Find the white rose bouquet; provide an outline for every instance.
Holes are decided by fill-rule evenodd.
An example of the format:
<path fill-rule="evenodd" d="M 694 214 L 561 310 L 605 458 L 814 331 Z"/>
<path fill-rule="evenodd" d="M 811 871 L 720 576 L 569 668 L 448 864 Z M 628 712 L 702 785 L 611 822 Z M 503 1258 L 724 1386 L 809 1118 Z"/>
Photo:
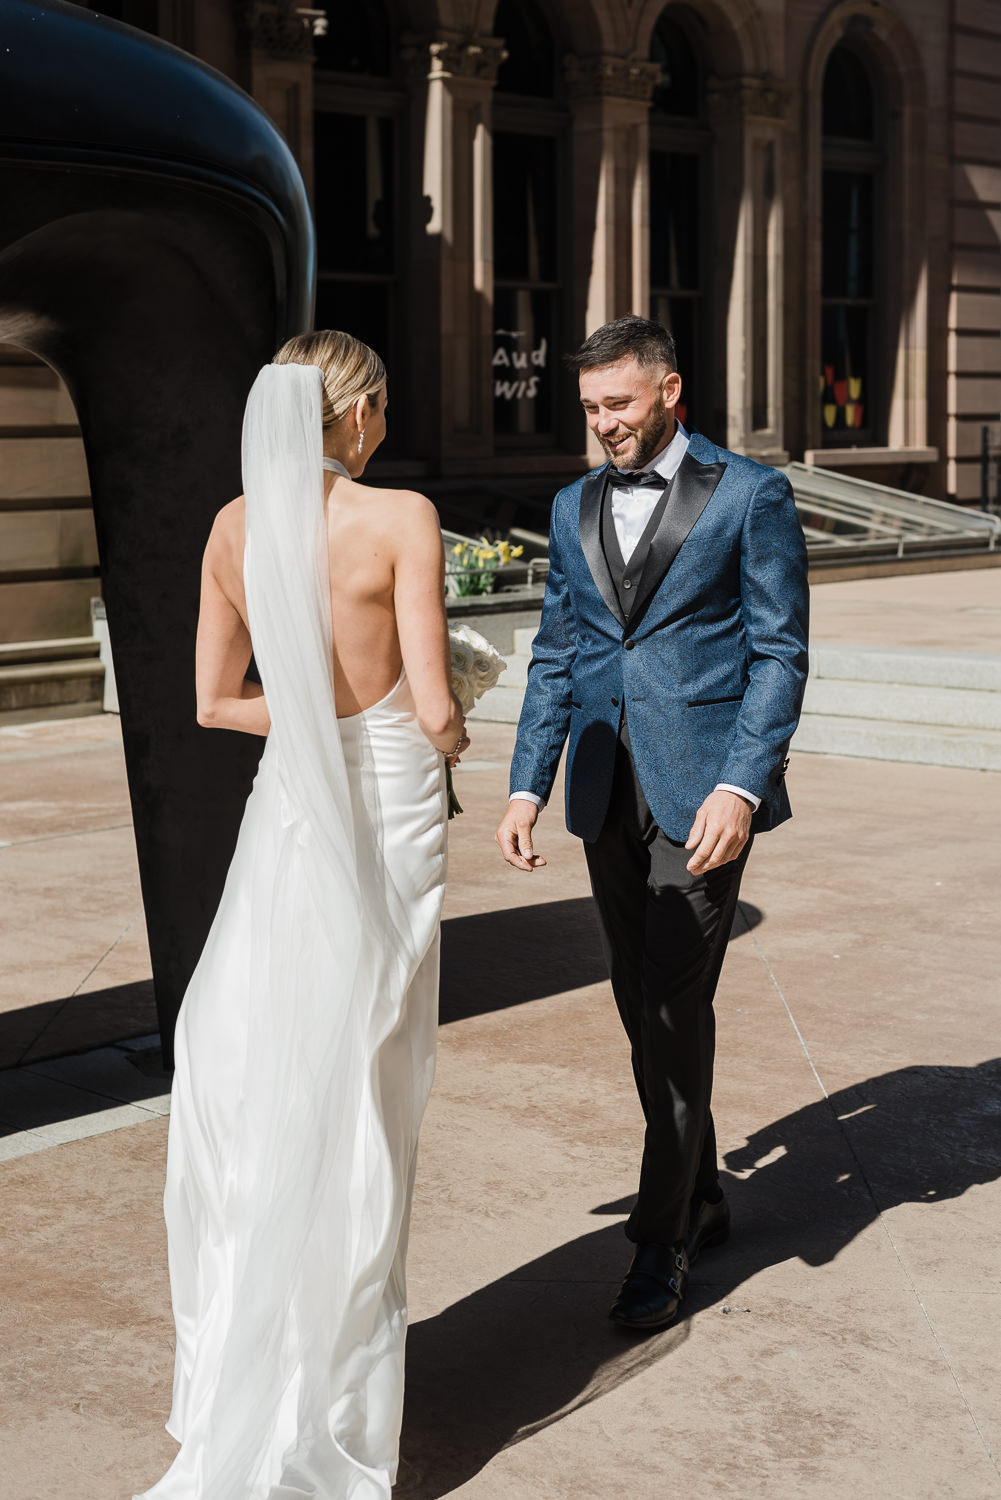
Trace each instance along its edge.
<path fill-rule="evenodd" d="M 497 684 L 500 674 L 507 668 L 507 663 L 494 646 L 481 635 L 466 625 L 449 630 L 451 661 L 451 686 L 464 714 L 468 714 L 483 695 Z M 451 769 L 447 766 L 448 802 L 448 818 L 463 811 L 454 792 Z"/>

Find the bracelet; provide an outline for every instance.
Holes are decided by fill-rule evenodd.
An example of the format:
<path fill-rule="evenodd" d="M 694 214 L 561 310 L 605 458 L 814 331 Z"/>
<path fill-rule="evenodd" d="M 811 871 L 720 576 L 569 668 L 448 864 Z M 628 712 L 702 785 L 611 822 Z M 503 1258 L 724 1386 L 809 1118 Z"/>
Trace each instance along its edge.
<path fill-rule="evenodd" d="M 455 747 L 450 752 L 443 752 L 447 758 L 457 755 L 465 737 L 465 731 L 463 731 L 456 743 Z"/>

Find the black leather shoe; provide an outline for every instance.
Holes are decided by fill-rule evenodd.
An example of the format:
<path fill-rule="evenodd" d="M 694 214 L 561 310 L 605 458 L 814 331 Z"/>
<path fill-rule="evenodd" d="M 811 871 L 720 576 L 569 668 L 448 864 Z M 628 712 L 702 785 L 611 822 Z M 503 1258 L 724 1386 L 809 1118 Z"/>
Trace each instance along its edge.
<path fill-rule="evenodd" d="M 689 1265 L 683 1245 L 667 1245 L 648 1243 L 637 1247 L 630 1268 L 609 1314 L 611 1319 L 626 1327 L 644 1330 L 653 1330 L 665 1327 L 676 1319 L 685 1290 Z"/>
<path fill-rule="evenodd" d="M 694 1264 L 701 1250 L 722 1244 L 728 1239 L 730 1232 L 730 1209 L 725 1197 L 721 1197 L 716 1203 L 708 1203 L 701 1199 L 693 1200 L 688 1233 L 684 1246 L 689 1264 Z"/>

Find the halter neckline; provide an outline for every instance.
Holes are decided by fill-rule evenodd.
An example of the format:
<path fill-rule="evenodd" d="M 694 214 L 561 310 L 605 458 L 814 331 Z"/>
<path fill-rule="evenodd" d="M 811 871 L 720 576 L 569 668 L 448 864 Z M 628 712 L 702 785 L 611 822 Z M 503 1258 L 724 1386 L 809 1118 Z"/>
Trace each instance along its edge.
<path fill-rule="evenodd" d="M 322 466 L 324 470 L 331 472 L 343 477 L 350 478 L 349 472 L 344 465 L 334 458 L 324 456 L 322 460 Z"/>

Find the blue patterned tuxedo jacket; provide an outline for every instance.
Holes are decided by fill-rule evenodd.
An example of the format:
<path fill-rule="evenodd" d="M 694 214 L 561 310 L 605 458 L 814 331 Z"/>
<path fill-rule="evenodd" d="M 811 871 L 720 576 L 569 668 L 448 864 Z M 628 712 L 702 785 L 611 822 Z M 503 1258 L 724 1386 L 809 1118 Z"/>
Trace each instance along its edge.
<path fill-rule="evenodd" d="M 547 801 L 567 738 L 566 807 L 568 829 L 588 842 L 598 838 L 608 806 L 621 714 L 625 711 L 636 772 L 657 825 L 673 840 L 686 841 L 699 805 L 720 781 L 738 786 L 762 798 L 751 827 L 757 833 L 791 816 L 784 778 L 786 752 L 799 716 L 807 672 L 808 587 L 805 542 L 788 480 L 780 472 L 725 450 L 693 431 L 625 619 L 601 543 L 601 514 L 608 464 L 559 491 L 552 510 L 548 579 L 511 770 L 511 791 L 530 791 Z"/>

